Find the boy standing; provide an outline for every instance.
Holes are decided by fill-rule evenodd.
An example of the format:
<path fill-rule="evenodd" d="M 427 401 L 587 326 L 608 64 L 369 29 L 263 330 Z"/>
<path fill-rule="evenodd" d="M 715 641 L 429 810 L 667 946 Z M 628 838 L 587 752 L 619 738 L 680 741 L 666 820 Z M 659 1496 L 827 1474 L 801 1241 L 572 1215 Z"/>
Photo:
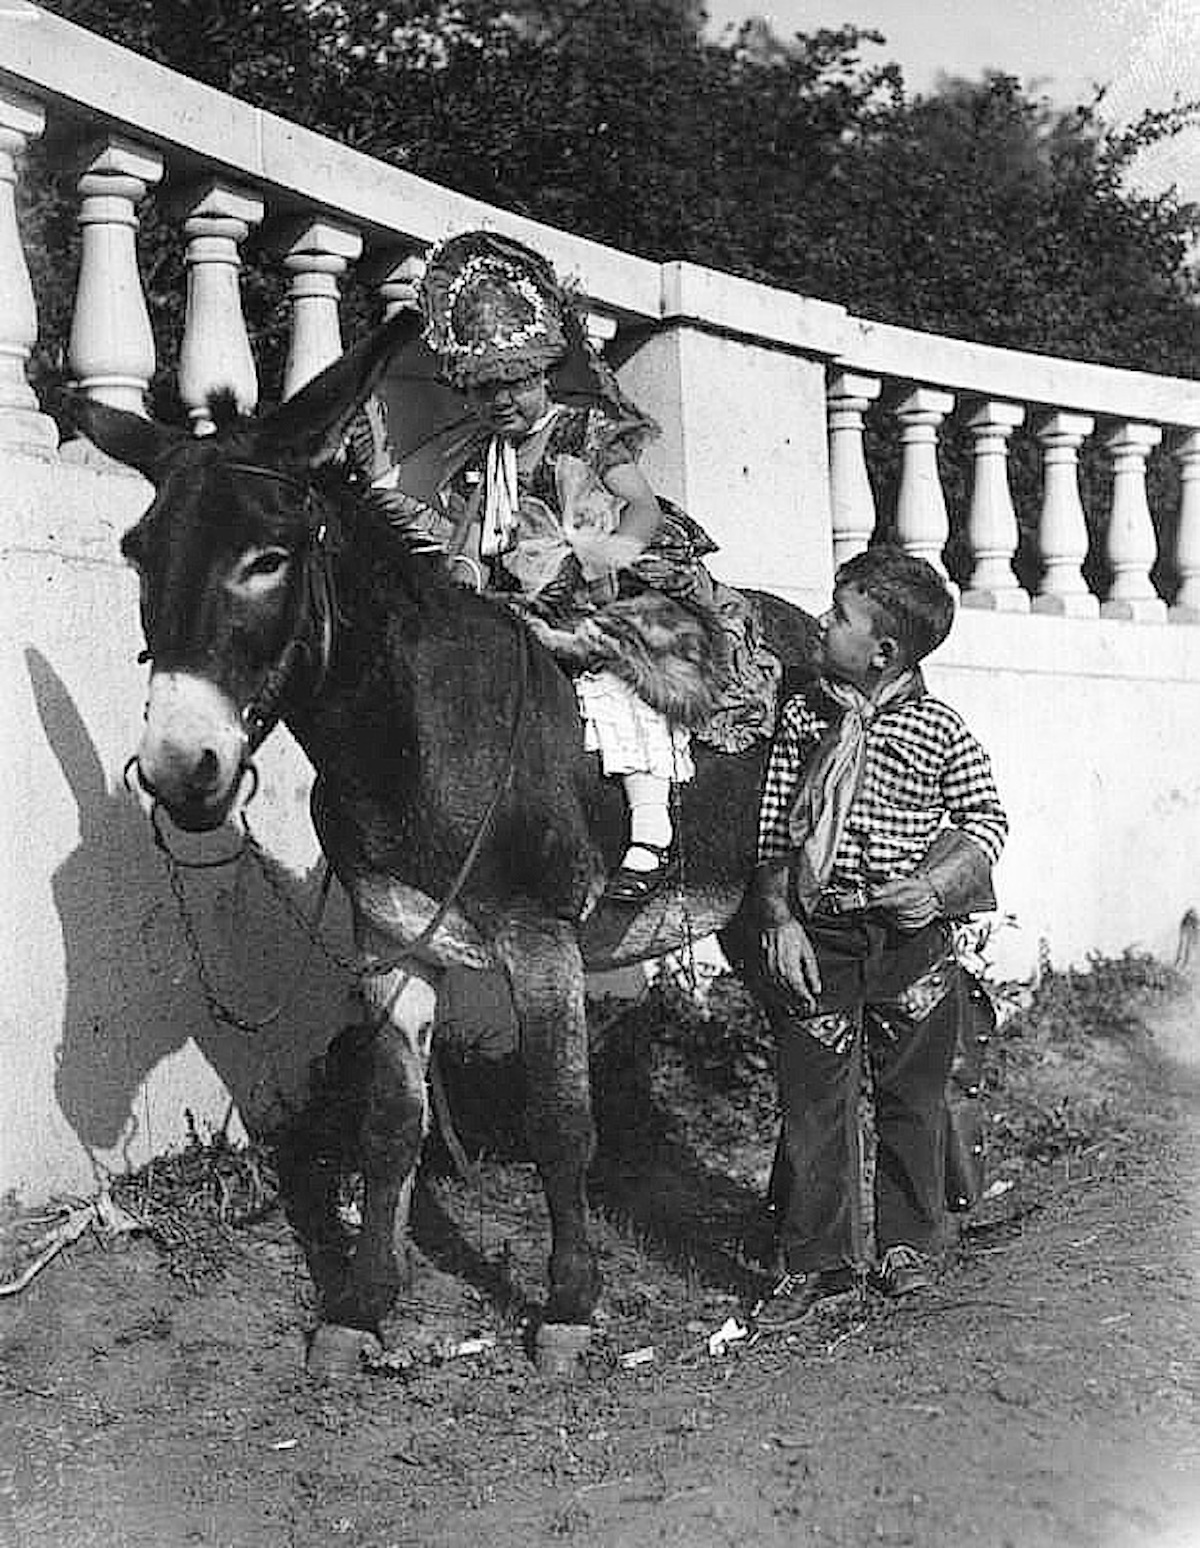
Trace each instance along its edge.
<path fill-rule="evenodd" d="M 783 1329 L 797 1322 L 822 1298 L 850 1289 L 865 1259 L 858 1112 L 864 1043 L 872 1064 L 875 1101 L 877 1288 L 898 1296 L 930 1285 L 927 1254 L 939 1244 L 944 1212 L 944 1090 L 955 1048 L 961 982 L 947 920 L 994 904 L 989 877 L 1008 830 L 986 754 L 954 710 L 927 692 L 918 665 L 950 632 L 955 601 L 934 567 L 895 548 L 872 548 L 852 558 L 837 571 L 833 605 L 821 620 L 821 677 L 786 705 L 767 769 L 760 811 L 758 861 L 753 890 L 763 977 L 757 985 L 777 1039 L 782 1125 L 772 1184 L 778 1243 L 787 1272 L 754 1314 L 760 1329 Z"/>

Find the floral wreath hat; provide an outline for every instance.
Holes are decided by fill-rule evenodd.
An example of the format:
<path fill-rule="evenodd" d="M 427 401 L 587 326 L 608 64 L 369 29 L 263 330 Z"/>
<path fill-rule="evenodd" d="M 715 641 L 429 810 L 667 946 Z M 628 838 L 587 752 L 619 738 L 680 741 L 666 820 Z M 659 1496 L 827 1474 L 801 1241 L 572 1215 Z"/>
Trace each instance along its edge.
<path fill-rule="evenodd" d="M 560 281 L 548 261 L 516 240 L 493 232 L 471 231 L 447 239 L 430 250 L 420 292 L 420 307 L 425 320 L 424 341 L 436 357 L 442 378 L 460 393 L 486 381 L 518 381 L 543 370 L 553 375 L 556 396 L 566 401 L 598 403 L 624 430 L 645 441 L 658 434 L 658 426 L 624 395 L 614 373 L 587 338 L 582 302 L 575 290 Z"/>

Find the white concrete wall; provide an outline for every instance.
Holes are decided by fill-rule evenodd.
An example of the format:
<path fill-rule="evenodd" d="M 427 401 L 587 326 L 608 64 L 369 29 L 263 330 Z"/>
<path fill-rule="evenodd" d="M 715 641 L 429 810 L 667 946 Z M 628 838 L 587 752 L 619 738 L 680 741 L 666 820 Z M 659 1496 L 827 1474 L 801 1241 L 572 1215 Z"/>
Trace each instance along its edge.
<path fill-rule="evenodd" d="M 6 1074 L 0 1085 L 0 1192 L 89 1194 L 104 1173 L 136 1165 L 186 1138 L 188 1111 L 204 1133 L 235 1112 L 252 1124 L 273 1119 L 298 1092 L 310 1060 L 342 1023 L 348 979 L 309 945 L 252 865 L 188 876 L 206 960 L 223 995 L 252 1018 L 285 1003 L 280 1018 L 255 1037 L 215 1025 L 207 1013 L 161 857 L 120 775 L 137 737 L 144 684 L 134 582 L 118 560 L 117 539 L 146 503 L 148 487 L 131 474 L 8 453 L 0 464 L 4 537 L 0 570 L 8 603 L 0 620 L 2 703 L 0 786 L 7 795 L 0 960 L 6 986 L 0 1017 Z M 1017 921 L 996 936 L 998 970 L 1021 977 L 1032 972 L 1043 940 L 1057 965 L 1136 944 L 1170 957 L 1183 910 L 1200 902 L 1200 647 L 1193 629 L 964 613 L 928 669 L 932 687 L 960 708 L 991 750 L 1014 830 L 997 878 L 1000 910 Z M 249 815 L 300 908 L 314 905 L 318 858 L 307 815 L 308 768 L 284 732 L 278 733 L 260 758 L 265 781 Z M 770 515 L 765 528 L 746 522 L 742 544 L 713 567 L 726 577 L 771 581 L 763 559 L 778 552 Z M 337 950 L 347 949 L 345 908 L 336 892 L 324 927 Z M 784 584 L 804 568 L 776 568 L 777 591 L 816 592 Z M 186 852 L 211 854 L 217 840 L 204 840 Z"/>
<path fill-rule="evenodd" d="M 1134 946 L 1173 960 L 1181 915 L 1200 902 L 1200 648 L 1192 628 L 988 614 L 962 610 L 949 640 L 928 662 L 930 688 L 958 707 L 992 754 L 997 780 L 1012 822 L 1011 836 L 996 876 L 999 910 L 1016 921 L 995 936 L 997 968 L 1008 977 L 1033 973 L 1043 940 L 1056 967 L 1082 963 L 1091 951 L 1114 955 Z"/>
<path fill-rule="evenodd" d="M 711 565 L 730 584 L 781 590 L 781 577 L 798 602 L 814 607 L 828 591 L 832 576 L 829 531 L 829 468 L 824 433 L 825 379 L 822 361 L 683 324 L 653 337 L 625 364 L 622 378 L 634 399 L 652 410 L 662 423 L 663 437 L 646 448 L 642 465 L 658 491 L 690 511 L 720 547 Z"/>
<path fill-rule="evenodd" d="M 0 452 L 0 706 L 0 786 L 6 801 L 0 881 L 0 1040 L 5 1072 L 0 1084 L 0 1191 L 36 1198 L 51 1193 L 92 1194 L 104 1173 L 136 1165 L 185 1138 L 189 1110 L 203 1133 L 225 1122 L 232 1101 L 251 1123 L 268 1117 L 297 1092 L 311 1057 L 343 1022 L 346 978 L 318 957 L 307 960 L 306 944 L 251 865 L 194 874 L 186 880 L 212 976 L 235 1007 L 256 1018 L 286 999 L 280 1019 L 255 1038 L 215 1026 L 206 1013 L 172 893 L 145 819 L 122 785 L 122 769 L 137 741 L 145 682 L 134 580 L 117 555 L 118 536 L 146 505 L 150 489 L 134 475 Z M 280 881 L 305 909 L 313 905 L 317 853 L 307 816 L 308 766 L 282 733 L 260 759 L 264 786 L 249 812 L 279 868 Z M 326 929 L 340 949 L 347 947 L 344 907 L 335 896 Z"/>

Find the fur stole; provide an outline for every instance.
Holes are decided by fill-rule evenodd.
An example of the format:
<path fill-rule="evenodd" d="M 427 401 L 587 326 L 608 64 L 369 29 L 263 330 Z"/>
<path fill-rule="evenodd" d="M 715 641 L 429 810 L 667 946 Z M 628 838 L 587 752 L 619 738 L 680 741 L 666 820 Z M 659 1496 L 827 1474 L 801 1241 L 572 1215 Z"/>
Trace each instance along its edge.
<path fill-rule="evenodd" d="M 717 620 L 650 588 L 636 595 L 620 598 L 582 616 L 550 619 L 533 610 L 522 610 L 530 629 L 571 675 L 608 669 L 675 726 L 697 730 L 711 717 L 720 700 L 726 668 L 723 632 Z"/>

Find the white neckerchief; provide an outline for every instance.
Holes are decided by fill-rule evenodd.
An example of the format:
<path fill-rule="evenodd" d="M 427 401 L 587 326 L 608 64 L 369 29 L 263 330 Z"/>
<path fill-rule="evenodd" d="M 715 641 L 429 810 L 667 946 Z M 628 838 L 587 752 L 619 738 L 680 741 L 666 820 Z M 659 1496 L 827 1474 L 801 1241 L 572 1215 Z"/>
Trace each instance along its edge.
<path fill-rule="evenodd" d="M 810 908 L 828 880 L 849 812 L 860 784 L 865 763 L 867 729 L 878 714 L 925 693 L 922 674 L 916 669 L 905 672 L 870 697 L 849 683 L 823 679 L 822 689 L 844 711 L 821 740 L 808 765 L 788 819 L 789 835 L 795 847 L 795 872 L 797 891 L 806 908 Z"/>
<path fill-rule="evenodd" d="M 516 443 L 502 436 L 492 436 L 486 451 L 484 501 L 480 545 L 481 557 L 490 558 L 503 553 L 511 546 L 519 503 Z M 530 428 L 523 440 L 527 441 L 547 427 L 560 410 L 561 405 L 553 404 Z"/>

